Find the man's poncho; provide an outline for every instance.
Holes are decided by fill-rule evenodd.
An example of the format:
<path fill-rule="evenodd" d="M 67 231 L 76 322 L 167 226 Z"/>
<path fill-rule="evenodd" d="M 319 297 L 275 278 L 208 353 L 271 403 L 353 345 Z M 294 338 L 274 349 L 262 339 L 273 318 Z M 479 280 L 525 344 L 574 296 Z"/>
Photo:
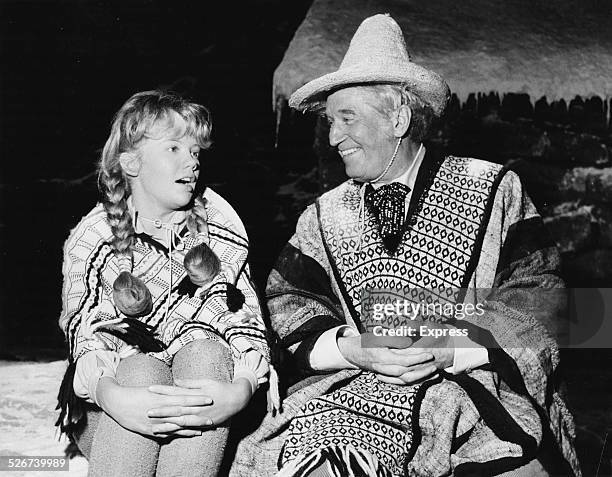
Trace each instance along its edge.
<path fill-rule="evenodd" d="M 454 157 L 437 158 L 428 153 L 421 167 L 410 202 L 405 233 L 396 254 L 386 252 L 371 215 L 360 217 L 359 184 L 350 180 L 321 196 L 299 219 L 296 232 L 284 250 L 269 278 L 267 291 L 272 324 L 282 347 L 289 351 L 284 367 L 293 384 L 288 390 L 280 415 L 268 415 L 259 429 L 240 443 L 232 475 L 272 475 L 282 466 L 282 475 L 304 475 L 323 462 L 332 462 L 338 476 L 349 469 L 371 475 L 493 475 L 521 467 L 541 455 L 542 449 L 555 456 L 562 475 L 581 474 L 573 446 L 575 432 L 572 417 L 558 391 L 554 373 L 559 361 L 558 347 L 541 320 L 557 317 L 564 303 L 540 300 L 538 290 L 562 288 L 558 253 L 517 176 L 501 166 L 480 160 Z M 408 386 L 387 385 L 377 381 L 371 372 L 350 370 L 319 374 L 310 367 L 309 355 L 315 343 L 324 331 L 345 323 L 363 330 L 364 320 L 361 299 L 364 289 L 405 290 L 441 288 L 474 290 L 495 289 L 483 302 L 485 314 L 466 317 L 459 326 L 470 329 L 470 338 L 488 349 L 490 364 L 457 376 L 442 372 L 434 378 Z M 457 300 L 470 300 L 470 290 Z"/>

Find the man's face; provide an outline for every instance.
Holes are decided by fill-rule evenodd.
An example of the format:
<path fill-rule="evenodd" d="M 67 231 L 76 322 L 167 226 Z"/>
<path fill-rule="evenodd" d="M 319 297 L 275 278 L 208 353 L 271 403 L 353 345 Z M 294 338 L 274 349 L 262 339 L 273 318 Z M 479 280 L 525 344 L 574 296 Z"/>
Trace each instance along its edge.
<path fill-rule="evenodd" d="M 329 139 L 331 147 L 337 147 L 345 165 L 346 174 L 351 178 L 361 181 L 368 182 L 377 178 L 384 169 L 392 156 L 398 139 L 394 136 L 393 123 L 390 117 L 383 114 L 377 107 L 379 101 L 376 93 L 367 89 L 356 87 L 348 87 L 335 92 L 328 97 L 325 112 L 330 126 Z"/>

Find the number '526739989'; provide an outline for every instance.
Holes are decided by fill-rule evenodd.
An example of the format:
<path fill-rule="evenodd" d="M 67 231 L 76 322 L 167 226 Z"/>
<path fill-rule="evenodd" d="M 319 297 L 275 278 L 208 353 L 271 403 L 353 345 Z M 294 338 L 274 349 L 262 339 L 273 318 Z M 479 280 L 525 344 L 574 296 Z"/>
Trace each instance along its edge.
<path fill-rule="evenodd" d="M 0 456 L 0 471 L 19 470 L 54 471 L 66 471 L 69 467 L 69 461 L 66 457 L 60 456 Z"/>

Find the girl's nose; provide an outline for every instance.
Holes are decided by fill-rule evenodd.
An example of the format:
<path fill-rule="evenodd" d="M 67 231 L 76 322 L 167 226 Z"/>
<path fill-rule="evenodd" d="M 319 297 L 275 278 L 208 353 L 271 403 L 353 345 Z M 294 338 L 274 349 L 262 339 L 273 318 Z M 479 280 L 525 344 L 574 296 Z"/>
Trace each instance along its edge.
<path fill-rule="evenodd" d="M 187 161 L 191 169 L 194 171 L 199 169 L 199 160 L 194 154 L 189 151 L 187 153 Z"/>

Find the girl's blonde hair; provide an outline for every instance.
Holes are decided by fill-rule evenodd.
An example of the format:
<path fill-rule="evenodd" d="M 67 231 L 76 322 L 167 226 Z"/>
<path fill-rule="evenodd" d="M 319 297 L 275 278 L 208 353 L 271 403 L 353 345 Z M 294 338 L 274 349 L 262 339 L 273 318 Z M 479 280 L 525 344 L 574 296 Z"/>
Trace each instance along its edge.
<path fill-rule="evenodd" d="M 128 209 L 127 200 L 131 193 L 128 179 L 121 166 L 120 159 L 121 153 L 136 152 L 141 140 L 149 138 L 170 137 L 180 138 L 186 135 L 195 138 L 201 149 L 206 149 L 210 147 L 211 126 L 210 113 L 204 106 L 190 102 L 174 93 L 160 90 L 154 90 L 137 93 L 130 97 L 114 116 L 109 137 L 104 146 L 98 168 L 98 183 L 103 196 L 103 204 L 113 236 L 112 246 L 119 261 L 120 274 L 113 286 L 114 290 L 115 303 L 120 310 L 129 316 L 139 316 L 150 313 L 152 306 L 150 293 L 142 281 L 131 274 L 134 233 L 134 225 Z M 207 233 L 205 202 L 202 197 L 196 197 L 188 213 L 187 224 L 191 235 L 195 238 Z M 184 121 L 176 122 L 177 114 Z"/>

